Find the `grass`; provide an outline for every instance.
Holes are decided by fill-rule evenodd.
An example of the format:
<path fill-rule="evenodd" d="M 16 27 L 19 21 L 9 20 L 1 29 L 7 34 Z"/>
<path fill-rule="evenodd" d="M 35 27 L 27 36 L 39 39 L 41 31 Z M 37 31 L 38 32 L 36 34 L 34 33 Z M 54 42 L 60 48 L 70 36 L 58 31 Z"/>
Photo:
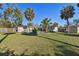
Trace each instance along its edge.
<path fill-rule="evenodd" d="M 0 35 L 0 39 L 5 38 L 2 42 L 1 40 L 0 46 L 0 50 L 2 54 L 6 49 L 12 50 L 10 51 L 14 51 L 14 54 L 17 55 L 58 55 L 56 56 L 60 55 L 64 56 L 63 55 L 67 56 L 66 55 L 68 56 L 71 55 L 76 56 L 74 55 L 79 55 L 79 37 L 77 36 L 78 37 L 74 36 L 71 36 L 65 35 L 62 33 L 45 33 L 41 32 L 36 36 L 22 35 L 21 33 L 11 34 L 6 37 L 5 37 L 6 35 Z"/>

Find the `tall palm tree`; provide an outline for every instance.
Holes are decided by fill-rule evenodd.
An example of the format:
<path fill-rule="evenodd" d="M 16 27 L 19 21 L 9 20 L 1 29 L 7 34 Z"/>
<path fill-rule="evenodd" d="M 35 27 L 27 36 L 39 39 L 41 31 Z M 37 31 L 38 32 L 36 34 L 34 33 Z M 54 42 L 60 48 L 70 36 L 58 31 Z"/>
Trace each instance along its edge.
<path fill-rule="evenodd" d="M 16 26 L 16 30 L 17 32 L 17 27 L 22 25 L 22 14 L 18 8 L 15 8 L 14 11 L 14 16 L 15 20 L 14 21 Z"/>
<path fill-rule="evenodd" d="M 51 21 L 52 20 L 48 18 L 44 18 L 41 23 L 46 33 L 47 31 L 48 33 L 48 28 L 49 24 L 51 24 L 50 20 Z"/>
<path fill-rule="evenodd" d="M 8 19 L 9 15 L 10 17 L 13 11 L 13 9 L 9 7 L 4 11 L 4 18 L 5 20 Z"/>
<path fill-rule="evenodd" d="M 61 10 L 61 14 L 60 15 L 61 19 L 63 19 L 67 21 L 67 30 L 69 25 L 69 20 L 68 19 L 73 17 L 75 13 L 74 10 L 75 10 L 73 6 L 67 6 L 65 7 Z"/>
<path fill-rule="evenodd" d="M 27 8 L 24 13 L 27 20 L 28 20 L 29 24 L 31 24 L 31 22 L 33 19 L 35 15 L 34 11 L 32 10 L 34 9 L 28 8 Z"/>

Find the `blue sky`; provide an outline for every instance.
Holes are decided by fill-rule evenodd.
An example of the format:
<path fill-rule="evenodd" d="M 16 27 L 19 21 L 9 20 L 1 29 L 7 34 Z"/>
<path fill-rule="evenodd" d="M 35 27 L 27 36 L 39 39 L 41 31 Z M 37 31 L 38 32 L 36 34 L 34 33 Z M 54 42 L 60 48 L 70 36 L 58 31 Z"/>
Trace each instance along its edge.
<path fill-rule="evenodd" d="M 65 6 L 71 5 L 74 6 L 75 10 L 75 14 L 73 18 L 69 19 L 71 23 L 73 20 L 74 19 L 79 19 L 79 9 L 76 5 L 75 3 L 18 3 L 16 4 L 21 11 L 23 13 L 26 8 L 28 8 L 28 7 L 33 9 L 35 13 L 35 16 L 32 22 L 35 24 L 41 24 L 39 23 L 43 20 L 42 19 L 46 18 L 45 17 L 53 19 L 52 20 L 52 22 L 56 22 L 60 25 L 62 25 L 66 24 L 66 21 L 61 19 L 60 16 L 60 10 Z M 22 21 L 23 25 L 26 25 L 28 21 L 27 21 L 25 17 L 23 15 L 23 23 Z M 7 7 L 5 6 L 4 6 L 5 8 Z"/>

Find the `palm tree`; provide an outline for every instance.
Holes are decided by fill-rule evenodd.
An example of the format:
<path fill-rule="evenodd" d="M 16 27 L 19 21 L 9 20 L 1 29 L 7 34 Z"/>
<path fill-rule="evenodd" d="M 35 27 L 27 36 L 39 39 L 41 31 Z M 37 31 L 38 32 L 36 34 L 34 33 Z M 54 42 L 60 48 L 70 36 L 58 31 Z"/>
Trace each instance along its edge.
<path fill-rule="evenodd" d="M 46 33 L 47 31 L 48 33 L 48 28 L 49 24 L 51 24 L 50 20 L 51 21 L 52 20 L 48 18 L 44 18 L 41 23 Z"/>
<path fill-rule="evenodd" d="M 58 23 L 54 22 L 53 26 L 56 27 L 58 26 Z"/>
<path fill-rule="evenodd" d="M 27 8 L 24 13 L 25 15 L 26 20 L 27 19 L 29 23 L 28 22 L 29 25 L 27 26 L 30 26 L 31 22 L 33 19 L 35 15 L 34 11 L 32 10 L 34 9 L 28 8 Z"/>
<path fill-rule="evenodd" d="M 22 15 L 19 9 L 17 7 L 14 11 L 14 16 L 15 20 L 14 21 L 16 26 L 16 30 L 17 32 L 17 27 L 20 26 L 22 26 Z"/>
<path fill-rule="evenodd" d="M 60 14 L 61 19 L 63 19 L 67 21 L 67 30 L 69 25 L 69 20 L 68 19 L 73 17 L 75 13 L 74 10 L 75 10 L 73 6 L 68 6 L 64 7 L 61 11 L 61 16 Z"/>
<path fill-rule="evenodd" d="M 4 11 L 4 18 L 5 20 L 9 18 L 9 15 L 10 17 L 13 11 L 13 9 L 9 7 Z"/>

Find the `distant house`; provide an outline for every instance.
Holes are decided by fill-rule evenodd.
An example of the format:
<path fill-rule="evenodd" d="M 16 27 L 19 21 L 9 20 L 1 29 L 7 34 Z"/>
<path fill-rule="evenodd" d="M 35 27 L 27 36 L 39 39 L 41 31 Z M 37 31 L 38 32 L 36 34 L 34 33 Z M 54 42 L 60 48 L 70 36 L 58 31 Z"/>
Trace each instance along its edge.
<path fill-rule="evenodd" d="M 53 31 L 56 32 L 58 32 L 58 26 L 54 27 Z"/>
<path fill-rule="evenodd" d="M 28 26 L 23 26 L 24 30 L 24 32 L 31 33 L 34 28 L 33 24 L 32 26 L 26 25 Z"/>
<path fill-rule="evenodd" d="M 49 29 L 49 31 L 59 32 L 58 31 L 58 23 L 55 22 L 54 24 L 50 25 L 48 29 Z"/>
<path fill-rule="evenodd" d="M 68 26 L 68 30 L 66 30 L 70 33 L 79 33 L 79 20 L 75 20 L 75 22 L 74 20 L 72 24 Z"/>
<path fill-rule="evenodd" d="M 68 31 L 70 33 L 77 33 L 77 26 L 73 25 L 69 25 L 68 28 L 67 32 Z"/>
<path fill-rule="evenodd" d="M 24 30 L 23 26 L 18 26 L 18 32 L 23 32 Z"/>

